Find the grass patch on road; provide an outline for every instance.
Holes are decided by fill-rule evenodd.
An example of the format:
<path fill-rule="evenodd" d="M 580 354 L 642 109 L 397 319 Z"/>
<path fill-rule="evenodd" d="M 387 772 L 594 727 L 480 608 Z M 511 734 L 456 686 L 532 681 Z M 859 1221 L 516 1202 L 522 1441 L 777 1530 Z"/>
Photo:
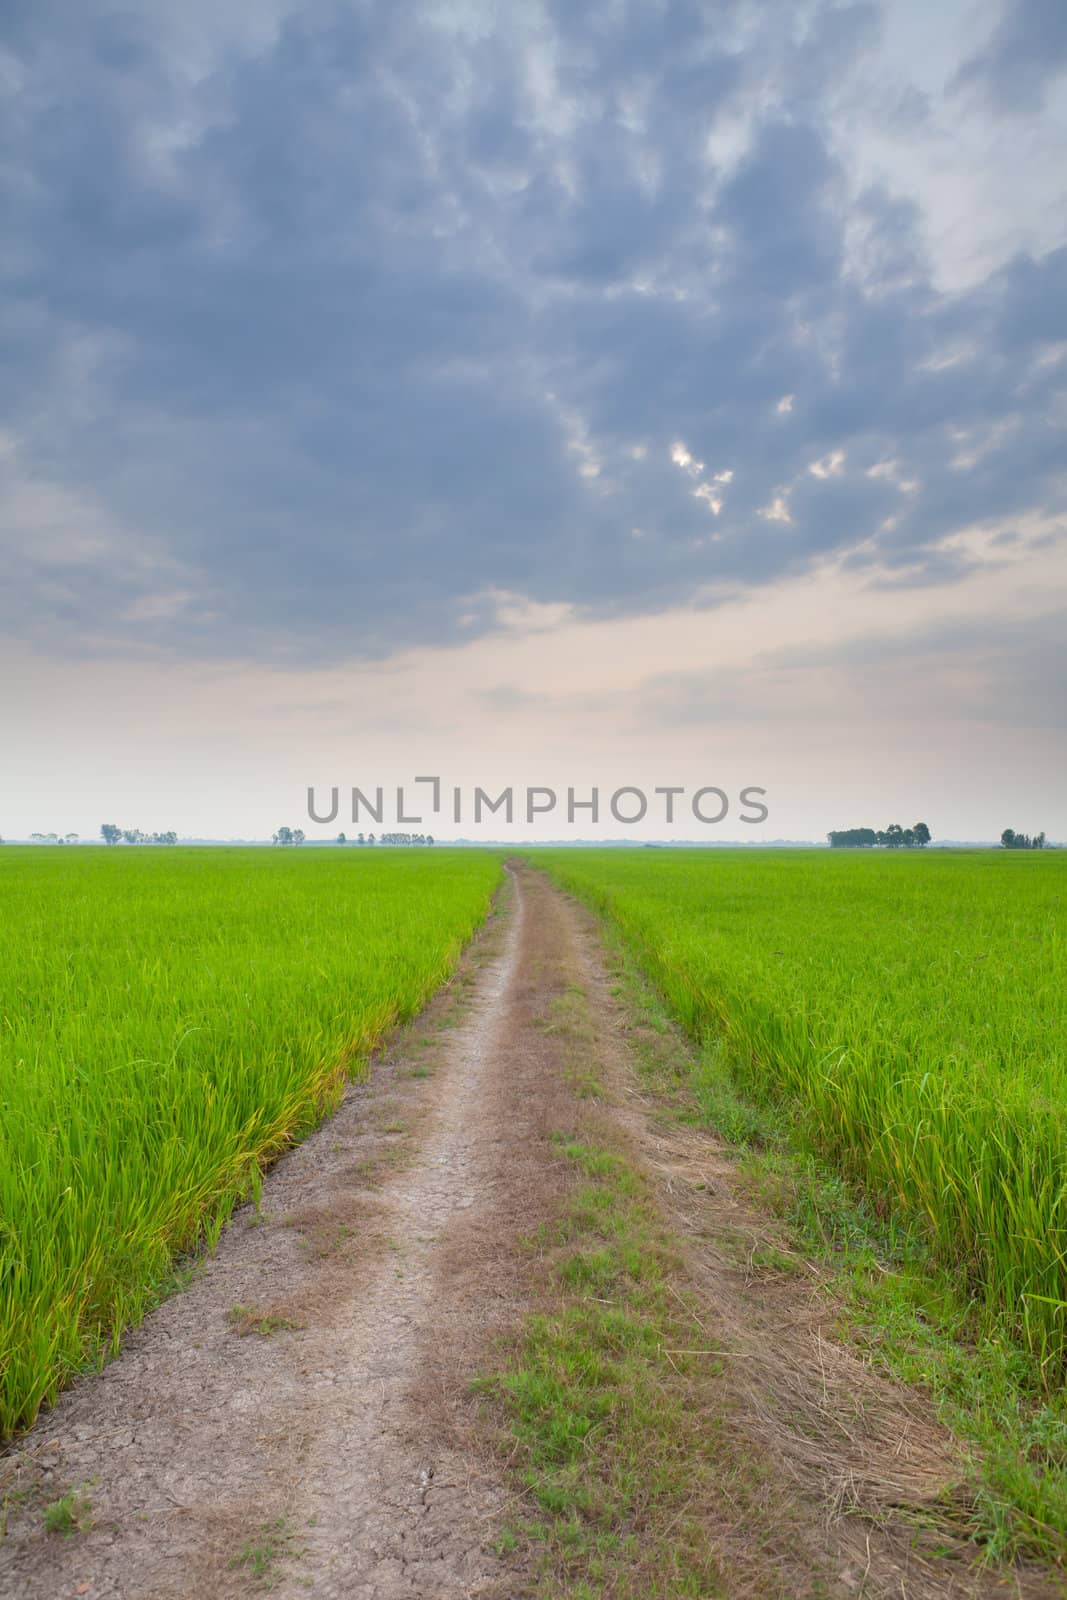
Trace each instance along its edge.
<path fill-rule="evenodd" d="M 227 1322 L 238 1336 L 245 1337 L 253 1334 L 263 1338 L 268 1338 L 281 1331 L 298 1331 L 302 1325 L 284 1313 L 264 1310 L 254 1305 L 237 1304 L 227 1313 Z"/>
<path fill-rule="evenodd" d="M 234 1570 L 244 1569 L 261 1587 L 272 1587 L 277 1580 L 275 1565 L 279 1560 L 296 1553 L 296 1546 L 291 1526 L 286 1518 L 280 1517 L 262 1523 L 257 1530 L 241 1547 L 230 1560 L 229 1567 Z"/>
<path fill-rule="evenodd" d="M 724 1592 L 710 1509 L 728 1484 L 731 1495 L 743 1499 L 748 1492 L 723 1447 L 716 1396 L 721 1363 L 693 1311 L 673 1284 L 677 1266 L 644 1179 L 626 1156 L 593 1140 L 560 1134 L 553 1140 L 557 1153 L 576 1169 L 577 1183 L 560 1219 L 539 1229 L 529 1243 L 548 1263 L 554 1304 L 527 1320 L 503 1367 L 478 1385 L 500 1405 L 516 1447 L 525 1511 L 505 1531 L 504 1551 L 525 1550 L 537 1575 L 538 1593 L 556 1600 L 594 1600 L 601 1596 L 650 1600 L 689 1596 L 711 1597 Z"/>
<path fill-rule="evenodd" d="M 92 1526 L 92 1504 L 83 1491 L 71 1490 L 49 1505 L 44 1510 L 44 1525 L 47 1532 L 68 1535 L 78 1532 L 89 1532 Z"/>

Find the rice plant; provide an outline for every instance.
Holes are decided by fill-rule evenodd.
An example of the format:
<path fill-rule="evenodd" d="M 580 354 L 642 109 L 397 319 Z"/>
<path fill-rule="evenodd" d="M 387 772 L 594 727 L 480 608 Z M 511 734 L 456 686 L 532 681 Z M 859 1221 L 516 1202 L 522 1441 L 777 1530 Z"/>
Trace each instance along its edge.
<path fill-rule="evenodd" d="M 997 1328 L 1032 1353 L 1048 1386 L 1062 1379 L 1067 1353 L 1067 853 L 867 853 L 701 851 L 603 852 L 571 850 L 535 856 L 561 882 L 611 918 L 693 1038 L 724 1043 L 736 1079 L 756 1098 L 786 1100 L 806 1136 L 852 1178 L 923 1231 L 934 1256 L 957 1269 L 987 1329 Z"/>
<path fill-rule="evenodd" d="M 256 1193 L 263 1165 L 327 1114 L 390 1026 L 413 1015 L 449 973 L 487 908 L 501 869 L 490 855 L 438 849 L 428 852 L 0 850 L 0 1436 L 28 1423 L 73 1372 L 106 1356 L 166 1284 L 177 1254 L 218 1235 L 237 1198 Z"/>

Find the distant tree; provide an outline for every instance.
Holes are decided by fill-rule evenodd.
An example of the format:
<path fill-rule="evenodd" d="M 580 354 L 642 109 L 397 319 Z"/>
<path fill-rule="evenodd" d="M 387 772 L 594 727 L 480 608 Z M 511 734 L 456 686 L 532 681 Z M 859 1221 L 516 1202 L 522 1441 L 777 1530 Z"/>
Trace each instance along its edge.
<path fill-rule="evenodd" d="M 287 826 L 282 826 L 273 835 L 273 842 L 277 845 L 287 846 L 293 843 L 293 830 Z"/>
<path fill-rule="evenodd" d="M 365 845 L 366 841 L 364 833 L 360 832 L 358 835 L 357 843 L 361 846 Z"/>
<path fill-rule="evenodd" d="M 79 843 L 79 836 L 76 832 L 72 832 L 65 835 L 65 842 L 69 844 Z"/>
<path fill-rule="evenodd" d="M 105 824 L 101 826 L 100 833 L 105 844 L 110 846 L 115 845 L 120 841 L 123 835 L 123 830 L 114 824 Z"/>
<path fill-rule="evenodd" d="M 346 834 L 342 831 L 338 834 L 336 842 L 341 845 L 347 844 Z"/>
<path fill-rule="evenodd" d="M 839 830 L 832 830 L 826 835 L 830 848 L 870 848 L 876 846 L 886 848 L 912 848 L 925 846 L 932 837 L 928 828 L 924 823 L 918 823 L 912 828 L 904 829 L 898 824 L 891 824 L 886 830 L 875 830 L 868 827 Z"/>
<path fill-rule="evenodd" d="M 30 837 L 32 841 L 39 842 L 44 842 L 45 837 L 43 833 L 36 832 L 31 832 Z"/>
<path fill-rule="evenodd" d="M 432 835 L 426 834 L 426 842 L 427 846 L 433 846 L 435 842 Z"/>
<path fill-rule="evenodd" d="M 373 832 L 368 833 L 367 841 L 368 845 L 375 845 L 375 836 Z"/>
<path fill-rule="evenodd" d="M 292 841 L 294 845 L 300 845 L 305 841 L 306 835 L 302 829 L 298 828 L 292 832 Z"/>
<path fill-rule="evenodd" d="M 1008 827 L 1002 833 L 1000 842 L 1004 849 L 1044 849 L 1046 844 L 1046 836 L 1044 830 L 1032 837 L 1024 833 L 1018 833 Z"/>

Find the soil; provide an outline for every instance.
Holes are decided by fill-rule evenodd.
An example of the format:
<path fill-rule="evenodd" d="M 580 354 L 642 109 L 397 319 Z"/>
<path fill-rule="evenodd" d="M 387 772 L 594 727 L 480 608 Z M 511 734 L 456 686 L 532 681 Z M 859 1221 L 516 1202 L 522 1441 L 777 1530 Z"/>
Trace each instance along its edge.
<path fill-rule="evenodd" d="M 975 1571 L 962 1549 L 938 1557 L 917 1547 L 912 1513 L 960 1477 L 959 1446 L 938 1426 L 924 1397 L 878 1376 L 833 1333 L 834 1307 L 811 1271 L 768 1278 L 752 1270 L 743 1247 L 767 1231 L 725 1150 L 708 1134 L 666 1118 L 633 1065 L 639 1028 L 618 997 L 595 926 L 586 913 L 528 868 L 514 866 L 501 902 L 450 984 L 349 1090 L 339 1111 L 265 1175 L 259 1211 L 244 1206 L 189 1283 L 126 1336 L 121 1353 L 102 1373 L 84 1377 L 0 1459 L 0 1595 L 15 1600 L 178 1600 L 272 1594 L 354 1600 L 502 1600 L 535 1592 L 527 1555 L 502 1555 L 501 1532 L 522 1502 L 499 1432 L 470 1388 L 505 1336 L 544 1303 L 545 1281 L 525 1240 L 557 1211 L 573 1180 L 549 1135 L 595 1122 L 643 1166 L 678 1244 L 680 1289 L 698 1298 L 708 1330 L 729 1352 L 722 1402 L 732 1436 L 760 1474 L 761 1527 L 740 1525 L 721 1507 L 711 1534 L 736 1579 L 733 1596 L 780 1595 L 955 1597 L 1017 1594 L 1035 1600 L 1063 1592 L 1034 1573 Z M 578 1096 L 565 1042 L 544 1022 L 559 996 L 581 993 L 590 1048 L 609 1095 L 595 1106 Z M 70 1491 L 89 1504 L 81 1531 L 46 1531 L 44 1509 Z"/>

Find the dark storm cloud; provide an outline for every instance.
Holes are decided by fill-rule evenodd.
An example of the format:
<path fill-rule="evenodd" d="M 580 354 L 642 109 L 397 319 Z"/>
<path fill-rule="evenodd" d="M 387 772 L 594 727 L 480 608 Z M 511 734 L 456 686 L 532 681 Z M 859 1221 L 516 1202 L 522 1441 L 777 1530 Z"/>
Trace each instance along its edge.
<path fill-rule="evenodd" d="M 1046 357 L 1065 332 L 1067 252 L 1014 260 L 968 291 L 935 292 L 916 208 L 879 185 L 853 194 L 828 130 L 826 101 L 878 44 L 878 7 L 797 3 L 790 27 L 741 5 L 632 4 L 609 7 L 321 6 L 291 13 L 250 41 L 211 9 L 184 11 L 179 35 L 158 11 L 79 15 L 49 4 L 10 11 L 0 72 L 4 186 L 0 514 L 9 552 L 0 615 L 9 629 L 51 630 L 73 650 L 135 646 L 312 660 L 469 636 L 494 623 L 498 593 L 618 615 L 795 573 L 833 551 L 920 582 L 952 568 L 938 541 L 973 521 L 1062 508 L 1062 369 Z M 1034 6 L 1010 13 L 966 74 L 1005 85 L 1043 25 Z M 899 116 L 918 126 L 925 111 L 904 97 Z"/>

